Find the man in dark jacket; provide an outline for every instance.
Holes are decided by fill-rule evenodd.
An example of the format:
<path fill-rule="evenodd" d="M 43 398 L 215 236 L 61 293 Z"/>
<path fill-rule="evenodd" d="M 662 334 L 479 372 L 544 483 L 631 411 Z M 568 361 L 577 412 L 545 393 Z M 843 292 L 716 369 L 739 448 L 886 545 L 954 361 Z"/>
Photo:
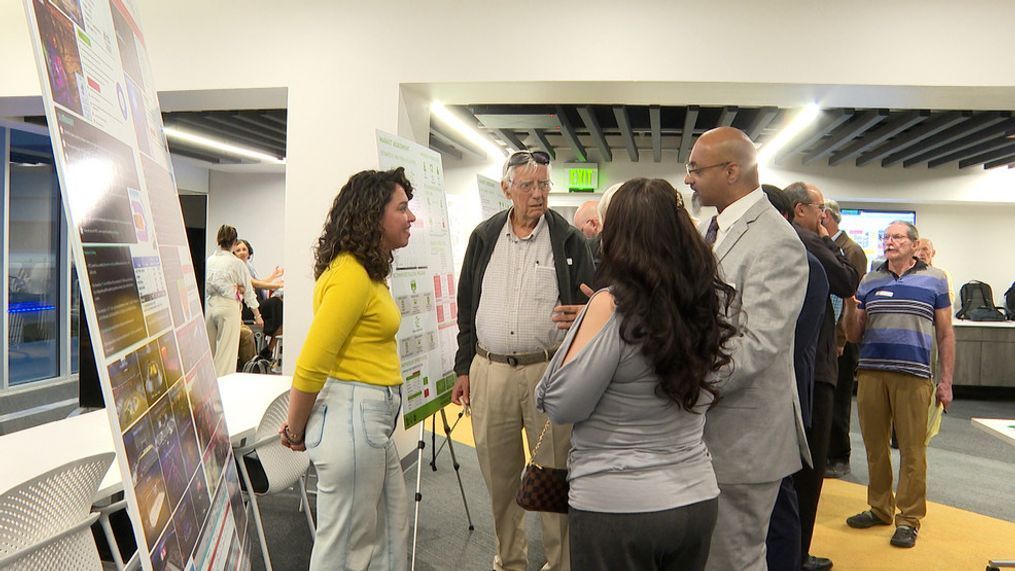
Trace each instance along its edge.
<path fill-rule="evenodd" d="M 535 409 L 533 397 L 535 386 L 581 307 L 586 303 L 593 274 L 592 257 L 584 236 L 561 216 L 546 207 L 551 184 L 549 157 L 543 152 L 518 151 L 506 160 L 500 186 L 513 205 L 480 224 L 471 234 L 458 286 L 458 349 L 454 366 L 458 377 L 452 392 L 453 403 L 470 406 L 478 460 L 491 497 L 497 548 L 492 567 L 496 570 L 527 570 L 527 551 L 523 510 L 513 501 L 525 461 L 521 435 L 523 427 L 532 451 L 546 423 L 546 416 Z M 564 570 L 570 569 L 566 516 L 541 512 L 543 547 L 548 560 L 545 569 Z M 547 467 L 566 468 L 570 439 L 570 427 L 549 424 L 534 462 Z"/>
<path fill-rule="evenodd" d="M 793 477 L 798 496 L 801 522 L 803 569 L 831 569 L 832 563 L 829 559 L 810 556 L 809 551 L 820 493 L 823 481 L 832 420 L 835 389 L 838 377 L 838 353 L 836 345 L 836 318 L 830 299 L 826 298 L 824 316 L 818 338 L 815 361 L 814 388 L 812 407 L 812 423 L 807 433 L 813 466 L 806 466 Z M 791 204 L 790 219 L 806 249 L 820 261 L 828 280 L 830 292 L 842 298 L 853 297 L 859 282 L 859 274 L 831 239 L 821 222 L 824 216 L 824 198 L 818 187 L 798 181 L 786 187 L 783 191 Z"/>

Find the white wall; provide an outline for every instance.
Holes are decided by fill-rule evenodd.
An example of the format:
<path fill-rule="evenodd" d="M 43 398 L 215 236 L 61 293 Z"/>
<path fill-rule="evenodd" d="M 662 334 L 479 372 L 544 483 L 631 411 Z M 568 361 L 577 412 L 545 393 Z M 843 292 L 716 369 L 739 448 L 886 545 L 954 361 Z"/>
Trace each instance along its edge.
<path fill-rule="evenodd" d="M 177 187 L 179 191 L 200 194 L 207 194 L 209 187 L 209 169 L 200 165 L 189 159 L 172 155 L 171 160 Z"/>
<path fill-rule="evenodd" d="M 236 227 L 240 238 L 248 240 L 255 249 L 253 262 L 259 276 L 266 277 L 271 273 L 276 265 L 283 265 L 285 245 L 285 175 L 270 173 L 246 174 L 211 171 L 208 195 L 208 216 L 207 235 L 208 255 L 216 249 L 216 234 L 221 224 L 229 224 Z"/>

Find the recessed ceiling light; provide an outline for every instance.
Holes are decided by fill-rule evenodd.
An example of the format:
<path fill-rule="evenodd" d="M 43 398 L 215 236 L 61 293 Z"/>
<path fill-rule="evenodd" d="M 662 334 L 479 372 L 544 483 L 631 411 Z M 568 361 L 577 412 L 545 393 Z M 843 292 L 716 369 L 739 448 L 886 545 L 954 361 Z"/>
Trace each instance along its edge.
<path fill-rule="evenodd" d="M 781 130 L 774 138 L 764 144 L 759 151 L 758 156 L 758 160 L 759 164 L 765 164 L 775 158 L 777 152 L 818 118 L 820 111 L 820 107 L 815 103 L 811 103 L 799 111 L 786 127 Z"/>

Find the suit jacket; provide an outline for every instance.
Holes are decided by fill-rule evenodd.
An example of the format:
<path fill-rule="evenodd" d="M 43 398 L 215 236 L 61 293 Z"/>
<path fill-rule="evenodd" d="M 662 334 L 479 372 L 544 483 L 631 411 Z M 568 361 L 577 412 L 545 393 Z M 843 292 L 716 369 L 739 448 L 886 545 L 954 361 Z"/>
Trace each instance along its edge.
<path fill-rule="evenodd" d="M 794 226 L 807 251 L 819 260 L 827 277 L 830 293 L 843 298 L 852 297 L 855 293 L 860 280 L 856 270 L 834 242 L 828 237 L 822 237 L 814 232 Z M 830 297 L 825 296 L 824 315 L 817 341 L 814 381 L 836 386 L 838 378 L 838 353 L 836 345 L 836 320 Z"/>
<path fill-rule="evenodd" d="M 829 297 L 829 286 L 827 277 L 819 260 L 812 253 L 806 252 L 809 270 L 804 301 L 795 326 L 794 345 L 794 370 L 803 421 L 807 429 L 813 425 L 811 419 L 815 374 L 815 364 L 817 343 Z"/>
<path fill-rule="evenodd" d="M 751 207 L 729 230 L 715 251 L 723 277 L 736 291 L 730 310 L 730 320 L 739 331 L 727 346 L 732 355 L 732 363 L 716 374 L 720 400 L 707 414 L 704 439 L 713 457 L 713 464 L 719 484 L 745 484 L 774 482 L 801 469 L 801 458 L 811 463 L 796 389 L 793 358 L 795 325 L 803 303 L 808 275 L 808 265 L 803 245 L 789 224 L 767 200 L 761 200 Z M 704 222 L 700 228 L 703 234 L 708 228 Z"/>
<path fill-rule="evenodd" d="M 868 261 L 863 249 L 844 232 L 838 235 L 834 242 L 841 249 L 851 265 L 856 269 L 859 279 L 863 278 L 867 271 L 867 265 Z M 843 319 L 844 312 L 840 315 L 836 325 L 836 338 L 837 352 L 842 350 L 846 343 L 845 326 Z"/>

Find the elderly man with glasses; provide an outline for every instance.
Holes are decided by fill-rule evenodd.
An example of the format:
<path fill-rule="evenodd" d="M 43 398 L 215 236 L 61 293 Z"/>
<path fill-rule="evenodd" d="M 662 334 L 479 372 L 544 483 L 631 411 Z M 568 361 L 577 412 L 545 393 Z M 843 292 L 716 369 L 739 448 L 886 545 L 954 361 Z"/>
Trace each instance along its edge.
<path fill-rule="evenodd" d="M 955 347 L 947 280 L 943 272 L 915 258 L 915 249 L 919 239 L 917 228 L 908 222 L 896 221 L 888 226 L 883 236 L 886 261 L 865 276 L 854 297 L 845 303 L 847 340 L 860 345 L 857 400 L 860 428 L 867 454 L 869 476 L 868 495 L 869 509 L 847 519 L 847 524 L 854 528 L 895 525 L 896 529 L 890 541 L 893 546 L 907 548 L 915 545 L 921 521 L 926 514 L 926 442 L 929 407 L 935 400 L 946 408 L 951 401 Z M 897 494 L 893 494 L 893 475 L 889 445 L 893 424 L 898 438 L 900 465 Z M 931 357 L 932 340 L 937 341 L 939 364 L 937 389 L 932 380 Z"/>
<path fill-rule="evenodd" d="M 531 451 L 548 418 L 534 408 L 534 388 L 588 296 L 593 274 L 592 256 L 583 234 L 546 205 L 551 187 L 549 155 L 542 152 L 519 151 L 512 154 L 505 163 L 500 186 L 513 205 L 478 225 L 471 235 L 463 264 L 458 291 L 458 350 L 454 367 L 458 377 L 452 393 L 453 402 L 471 407 L 473 428 L 480 467 L 491 497 L 496 538 L 495 571 L 528 569 L 524 512 L 514 501 L 525 459 L 521 433 L 523 428 Z M 541 512 L 543 546 L 547 561 L 543 570 L 566 570 L 570 568 L 566 516 Z M 570 426 L 550 425 L 535 461 L 542 466 L 565 468 L 570 444 Z"/>

